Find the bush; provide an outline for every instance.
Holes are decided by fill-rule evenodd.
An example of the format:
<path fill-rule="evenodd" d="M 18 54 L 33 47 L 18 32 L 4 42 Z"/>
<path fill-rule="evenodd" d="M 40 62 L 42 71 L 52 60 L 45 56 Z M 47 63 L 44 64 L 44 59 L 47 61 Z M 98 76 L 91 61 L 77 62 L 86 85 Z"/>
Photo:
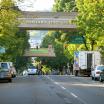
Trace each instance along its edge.
<path fill-rule="evenodd" d="M 43 65 L 42 68 L 42 70 L 43 74 L 47 74 L 46 75 L 51 73 L 51 68 L 46 66 L 47 65 Z"/>

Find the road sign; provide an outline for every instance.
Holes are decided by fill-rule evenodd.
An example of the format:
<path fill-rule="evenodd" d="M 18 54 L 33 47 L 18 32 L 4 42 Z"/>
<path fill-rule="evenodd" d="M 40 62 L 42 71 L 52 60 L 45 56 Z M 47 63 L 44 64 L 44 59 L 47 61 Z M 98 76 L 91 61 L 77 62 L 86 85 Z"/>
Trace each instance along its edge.
<path fill-rule="evenodd" d="M 79 35 L 72 35 L 74 36 L 70 36 L 70 38 L 69 43 L 72 44 L 83 44 L 83 37 Z"/>
<path fill-rule="evenodd" d="M 4 47 L 0 47 L 0 53 L 5 53 L 5 48 Z"/>

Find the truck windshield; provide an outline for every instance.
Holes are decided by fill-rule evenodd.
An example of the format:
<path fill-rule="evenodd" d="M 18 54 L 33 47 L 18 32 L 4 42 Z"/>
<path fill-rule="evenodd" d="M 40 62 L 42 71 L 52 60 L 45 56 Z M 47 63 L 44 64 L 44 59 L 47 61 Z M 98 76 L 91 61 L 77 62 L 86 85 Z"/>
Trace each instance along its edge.
<path fill-rule="evenodd" d="M 1 63 L 1 69 L 7 71 L 8 71 L 8 67 L 7 63 Z"/>
<path fill-rule="evenodd" d="M 104 66 L 99 66 L 98 65 L 97 70 L 104 70 Z"/>

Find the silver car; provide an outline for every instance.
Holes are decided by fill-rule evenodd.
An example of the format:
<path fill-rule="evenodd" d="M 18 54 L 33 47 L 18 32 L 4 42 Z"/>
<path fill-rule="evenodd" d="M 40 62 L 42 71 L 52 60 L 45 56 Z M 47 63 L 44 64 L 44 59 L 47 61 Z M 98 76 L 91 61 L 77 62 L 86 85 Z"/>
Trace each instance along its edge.
<path fill-rule="evenodd" d="M 35 66 L 30 66 L 28 69 L 28 75 L 33 75 L 37 74 L 37 68 L 36 70 Z"/>
<path fill-rule="evenodd" d="M 0 80 L 9 80 L 7 81 L 12 82 L 12 76 L 11 72 L 8 68 L 8 63 L 6 62 L 1 62 L 0 65 Z"/>
<path fill-rule="evenodd" d="M 12 82 L 12 77 L 10 72 L 8 71 L 2 71 L 4 70 L 0 71 L 0 80 L 9 80 L 7 81 Z"/>

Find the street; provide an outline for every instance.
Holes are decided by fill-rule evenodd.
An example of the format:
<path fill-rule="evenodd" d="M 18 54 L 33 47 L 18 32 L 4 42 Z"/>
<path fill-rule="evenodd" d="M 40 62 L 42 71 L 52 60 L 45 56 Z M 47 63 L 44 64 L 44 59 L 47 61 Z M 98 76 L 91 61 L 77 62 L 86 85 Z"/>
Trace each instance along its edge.
<path fill-rule="evenodd" d="M 102 83 L 101 83 L 98 81 L 92 81 L 90 77 L 78 77 L 63 75 L 64 76 L 58 75 L 52 75 L 48 76 L 48 75 L 46 76 L 19 76 L 16 78 L 14 78 L 12 83 L 2 82 L 0 84 L 0 104 L 104 104 L 104 82 Z"/>
<path fill-rule="evenodd" d="M 104 104 L 104 0 L 0 0 L 0 104 Z"/>

